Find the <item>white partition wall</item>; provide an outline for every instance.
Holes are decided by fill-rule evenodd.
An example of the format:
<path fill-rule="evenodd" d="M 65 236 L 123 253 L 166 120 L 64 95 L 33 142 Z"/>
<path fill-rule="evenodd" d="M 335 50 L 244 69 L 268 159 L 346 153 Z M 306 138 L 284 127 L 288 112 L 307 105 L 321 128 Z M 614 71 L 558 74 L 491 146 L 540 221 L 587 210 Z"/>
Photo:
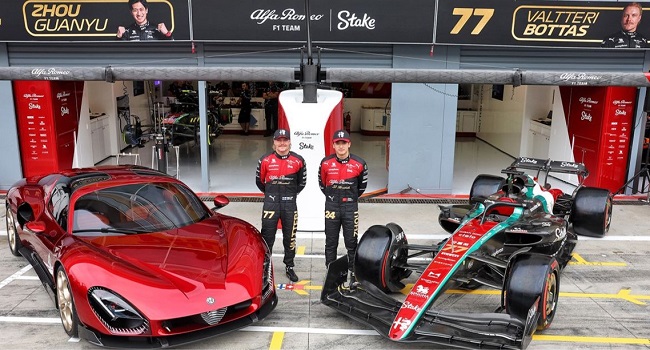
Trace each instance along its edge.
<path fill-rule="evenodd" d="M 342 127 L 342 93 L 334 90 L 317 90 L 317 103 L 303 103 L 303 90 L 288 90 L 282 92 L 279 97 L 279 126 L 288 128 L 291 133 L 292 150 L 300 155 L 305 159 L 307 170 L 307 184 L 304 190 L 297 197 L 298 213 L 298 231 L 324 231 L 324 203 L 325 199 L 319 187 L 318 180 L 318 170 L 320 162 L 325 155 L 332 153 L 331 139 L 334 131 Z"/>

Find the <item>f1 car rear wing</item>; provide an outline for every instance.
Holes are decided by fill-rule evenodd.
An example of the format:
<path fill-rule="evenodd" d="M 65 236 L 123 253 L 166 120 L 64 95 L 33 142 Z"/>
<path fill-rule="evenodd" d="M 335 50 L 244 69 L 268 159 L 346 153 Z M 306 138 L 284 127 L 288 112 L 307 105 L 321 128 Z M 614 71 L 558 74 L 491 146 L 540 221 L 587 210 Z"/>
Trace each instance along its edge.
<path fill-rule="evenodd" d="M 588 176 L 590 174 L 583 163 L 579 163 L 564 161 L 556 161 L 548 159 L 544 159 L 521 157 L 515 159 L 511 165 L 506 169 L 504 169 L 503 173 L 513 173 L 517 169 L 528 169 L 537 171 L 537 176 L 539 179 L 539 173 L 544 172 L 547 178 L 549 173 L 561 173 L 577 175 L 581 184 Z M 547 182 L 545 178 L 544 183 Z"/>
<path fill-rule="evenodd" d="M 562 161 L 549 161 L 548 170 L 550 172 L 564 173 L 575 174 L 586 178 L 590 174 L 583 163 L 578 163 Z"/>
<path fill-rule="evenodd" d="M 588 171 L 583 163 L 579 163 L 564 161 L 556 161 L 548 159 L 542 159 L 523 157 L 521 157 L 514 160 L 512 164 L 508 168 L 528 169 L 533 170 L 550 172 L 565 173 L 573 174 L 586 177 L 588 175 Z"/>
<path fill-rule="evenodd" d="M 542 159 L 523 157 L 522 157 L 516 159 L 508 168 L 528 169 L 535 170 L 539 171 L 544 170 L 547 168 L 548 159 Z"/>

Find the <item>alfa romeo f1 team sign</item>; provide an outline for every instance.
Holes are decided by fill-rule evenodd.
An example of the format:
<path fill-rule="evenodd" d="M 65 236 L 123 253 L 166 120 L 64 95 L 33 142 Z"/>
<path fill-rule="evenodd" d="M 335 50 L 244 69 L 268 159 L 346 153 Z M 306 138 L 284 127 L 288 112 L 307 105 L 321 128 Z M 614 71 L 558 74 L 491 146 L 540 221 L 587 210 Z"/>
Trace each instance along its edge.
<path fill-rule="evenodd" d="M 433 44 L 433 26 L 435 11 L 435 1 L 407 0 L 396 1 L 392 0 L 341 0 L 317 1 L 311 0 L 309 13 L 311 39 L 315 42 L 419 43 Z M 247 0 L 223 2 L 223 6 L 215 6 L 215 0 L 192 0 L 192 22 L 194 39 L 198 41 L 248 41 L 305 42 L 307 37 L 307 26 L 304 0 Z"/>
<path fill-rule="evenodd" d="M 514 0 L 493 2 L 481 0 L 456 0 L 454 1 L 440 1 L 436 24 L 435 42 L 441 44 L 499 45 L 510 46 L 607 47 L 646 48 L 644 34 L 650 35 L 650 20 L 641 22 L 641 8 L 626 2 L 540 1 Z"/>

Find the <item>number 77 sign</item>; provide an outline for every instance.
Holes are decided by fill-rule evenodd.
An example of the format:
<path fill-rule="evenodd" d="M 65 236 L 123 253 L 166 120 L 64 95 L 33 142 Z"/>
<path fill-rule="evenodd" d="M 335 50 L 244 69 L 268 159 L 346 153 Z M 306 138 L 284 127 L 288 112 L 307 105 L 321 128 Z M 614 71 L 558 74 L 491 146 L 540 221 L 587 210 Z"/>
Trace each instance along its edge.
<path fill-rule="evenodd" d="M 508 0 L 487 2 L 483 0 L 457 0 L 453 1 L 439 1 L 435 27 L 434 44 L 506 46 L 541 46 L 564 47 L 600 47 L 603 39 L 621 30 L 621 14 L 626 3 L 611 1 L 587 2 L 531 0 Z M 650 25 L 642 22 L 637 30 L 643 34 L 650 33 Z"/>
<path fill-rule="evenodd" d="M 456 24 L 451 31 L 451 34 L 459 34 L 463 30 L 471 30 L 471 35 L 479 35 L 486 25 L 494 15 L 495 9 L 491 8 L 459 8 L 457 7 L 453 9 L 453 15 L 460 16 Z M 466 25 L 472 16 L 476 16 L 480 17 L 478 23 L 472 28 L 466 28 Z"/>

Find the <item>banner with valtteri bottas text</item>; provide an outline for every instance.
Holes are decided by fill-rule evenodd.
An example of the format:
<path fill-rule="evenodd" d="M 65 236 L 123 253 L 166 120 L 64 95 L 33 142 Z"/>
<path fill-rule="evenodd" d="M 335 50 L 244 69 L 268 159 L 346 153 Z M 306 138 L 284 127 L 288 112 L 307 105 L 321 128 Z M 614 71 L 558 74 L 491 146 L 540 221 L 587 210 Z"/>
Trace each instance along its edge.
<path fill-rule="evenodd" d="M 436 31 L 435 40 L 436 44 L 507 46 L 585 47 L 595 47 L 608 46 L 602 42 L 609 42 L 617 47 L 635 47 L 634 43 L 624 46 L 626 40 L 623 26 L 634 27 L 633 33 L 643 39 L 645 34 L 650 35 L 650 15 L 639 17 L 637 23 L 632 23 L 636 20 L 629 15 L 637 11 L 642 15 L 642 9 L 623 10 L 631 3 L 602 1 L 593 2 L 581 1 L 554 1 L 508 0 L 504 1 L 464 0 L 439 1 L 436 22 Z M 650 3 L 646 3 L 649 11 Z M 639 3 L 641 7 L 645 4 Z"/>

